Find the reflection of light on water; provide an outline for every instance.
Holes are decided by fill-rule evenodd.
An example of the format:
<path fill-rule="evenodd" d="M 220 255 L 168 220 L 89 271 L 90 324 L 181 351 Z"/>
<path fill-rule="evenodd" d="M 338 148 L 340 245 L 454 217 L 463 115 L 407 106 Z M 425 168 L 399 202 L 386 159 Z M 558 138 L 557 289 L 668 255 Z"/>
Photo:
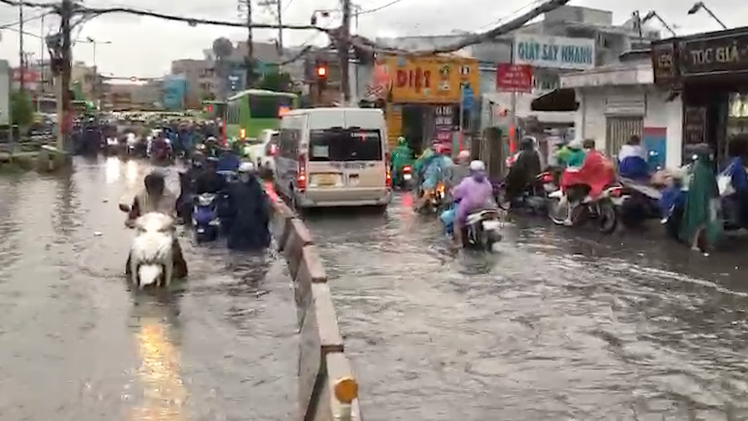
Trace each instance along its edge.
<path fill-rule="evenodd" d="M 126 178 L 129 186 L 131 186 L 136 183 L 139 182 L 140 176 L 138 163 L 135 161 L 128 161 L 126 168 Z"/>
<path fill-rule="evenodd" d="M 108 157 L 106 161 L 105 168 L 105 175 L 107 184 L 111 184 L 117 181 L 120 177 L 120 160 L 116 157 Z"/>
<path fill-rule="evenodd" d="M 179 360 L 177 351 L 169 340 L 165 326 L 159 322 L 151 322 L 143 325 L 137 335 L 141 364 L 139 375 L 145 388 L 145 402 L 139 407 L 134 409 L 131 420 L 136 421 L 188 421 L 187 415 L 182 413 L 182 408 L 188 396 L 187 391 L 179 375 Z"/>

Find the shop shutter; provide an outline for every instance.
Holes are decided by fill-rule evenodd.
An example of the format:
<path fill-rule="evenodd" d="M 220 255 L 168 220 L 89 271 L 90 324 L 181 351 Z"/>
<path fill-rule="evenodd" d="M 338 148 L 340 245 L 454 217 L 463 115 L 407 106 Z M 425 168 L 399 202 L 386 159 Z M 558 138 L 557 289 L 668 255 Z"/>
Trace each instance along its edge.
<path fill-rule="evenodd" d="M 643 130 L 643 117 L 606 117 L 606 154 L 611 157 L 616 156 L 624 144 L 629 140 L 631 136 L 636 135 L 642 138 Z"/>

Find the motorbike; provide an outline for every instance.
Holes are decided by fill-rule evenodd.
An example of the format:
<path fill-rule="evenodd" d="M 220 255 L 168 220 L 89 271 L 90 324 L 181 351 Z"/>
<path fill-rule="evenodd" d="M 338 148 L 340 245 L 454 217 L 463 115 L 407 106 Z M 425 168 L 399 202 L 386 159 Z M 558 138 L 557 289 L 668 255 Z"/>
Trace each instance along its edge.
<path fill-rule="evenodd" d="M 152 212 L 141 216 L 135 222 L 133 227 L 137 230 L 128 255 L 127 270 L 131 280 L 141 289 L 147 286 L 168 287 L 173 279 L 174 265 L 173 245 L 175 240 L 174 223 L 173 219 L 166 215 L 160 213 Z M 125 204 L 119 204 L 120 211 L 130 212 L 130 207 Z"/>
<path fill-rule="evenodd" d="M 195 232 L 195 238 L 198 243 L 214 241 L 218 238 L 220 231 L 220 220 L 218 214 L 218 202 L 216 194 L 209 193 L 205 193 L 195 197 L 195 203 L 192 214 L 192 225 Z"/>
<path fill-rule="evenodd" d="M 147 144 L 140 139 L 133 133 L 128 133 L 127 136 L 126 141 L 127 155 L 133 157 L 140 157 L 142 158 L 147 156 Z"/>
<path fill-rule="evenodd" d="M 466 220 L 465 234 L 463 237 L 463 246 L 466 248 L 480 249 L 490 251 L 494 243 L 501 241 L 503 237 L 500 232 L 502 225 L 500 218 L 501 216 L 497 210 L 480 210 L 482 211 L 471 213 Z"/>
<path fill-rule="evenodd" d="M 439 182 L 436 186 L 424 207 L 422 208 L 422 212 L 427 213 L 438 214 L 445 209 L 448 205 L 446 191 L 446 187 L 443 182 Z"/>
<path fill-rule="evenodd" d="M 616 207 L 623 225 L 627 227 L 637 227 L 647 220 L 661 218 L 661 212 L 659 204 L 663 194 L 657 189 L 647 185 L 623 178 L 619 180 L 622 187 L 622 195 Z"/>
<path fill-rule="evenodd" d="M 526 188 L 522 195 L 511 202 L 504 197 L 506 182 L 502 180 L 495 189 L 494 194 L 499 207 L 504 210 L 515 209 L 526 209 L 533 213 L 540 214 L 547 212 L 548 202 L 548 195 L 557 190 L 557 188 L 554 176 L 551 171 L 544 171 L 536 176 L 536 177 Z"/>
<path fill-rule="evenodd" d="M 566 191 L 559 189 L 549 194 L 548 216 L 556 225 L 567 225 L 567 215 L 571 215 L 571 226 L 576 226 L 587 220 L 595 221 L 600 232 L 606 234 L 614 232 L 618 225 L 620 217 L 617 208 L 623 204 L 623 187 L 619 184 L 614 184 L 605 188 L 598 197 L 592 197 L 588 195 L 572 204 L 568 194 L 577 195 L 581 192 L 588 191 L 588 186 L 570 186 Z"/>
<path fill-rule="evenodd" d="M 404 190 L 410 190 L 410 186 L 413 180 L 413 169 L 411 165 L 402 166 L 402 170 L 398 174 L 397 178 L 394 182 L 396 188 L 400 188 Z"/>

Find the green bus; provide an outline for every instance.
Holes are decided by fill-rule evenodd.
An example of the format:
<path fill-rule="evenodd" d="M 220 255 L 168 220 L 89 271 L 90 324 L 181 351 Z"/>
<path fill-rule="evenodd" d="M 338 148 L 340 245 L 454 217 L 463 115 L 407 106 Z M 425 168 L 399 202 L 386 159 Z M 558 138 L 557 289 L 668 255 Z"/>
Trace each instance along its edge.
<path fill-rule="evenodd" d="M 280 119 L 288 111 L 299 107 L 299 96 L 294 93 L 254 89 L 249 89 L 228 98 L 227 129 L 228 139 L 257 138 L 261 131 L 267 129 L 277 130 L 280 125 Z"/>

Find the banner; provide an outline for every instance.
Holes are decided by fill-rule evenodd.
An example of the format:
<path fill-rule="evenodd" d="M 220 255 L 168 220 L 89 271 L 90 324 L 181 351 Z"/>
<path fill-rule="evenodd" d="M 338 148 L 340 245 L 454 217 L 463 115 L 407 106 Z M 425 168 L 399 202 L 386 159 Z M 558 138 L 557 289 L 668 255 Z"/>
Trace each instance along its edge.
<path fill-rule="evenodd" d="M 162 102 L 165 109 L 170 110 L 180 110 L 185 107 L 184 100 L 186 95 L 187 85 L 187 79 L 181 76 L 168 76 L 164 78 L 163 85 L 163 98 Z"/>
<path fill-rule="evenodd" d="M 558 37 L 527 34 L 516 34 L 514 40 L 514 63 L 530 65 L 534 67 L 540 67 L 562 69 L 587 70 L 595 67 L 595 39 Z"/>

